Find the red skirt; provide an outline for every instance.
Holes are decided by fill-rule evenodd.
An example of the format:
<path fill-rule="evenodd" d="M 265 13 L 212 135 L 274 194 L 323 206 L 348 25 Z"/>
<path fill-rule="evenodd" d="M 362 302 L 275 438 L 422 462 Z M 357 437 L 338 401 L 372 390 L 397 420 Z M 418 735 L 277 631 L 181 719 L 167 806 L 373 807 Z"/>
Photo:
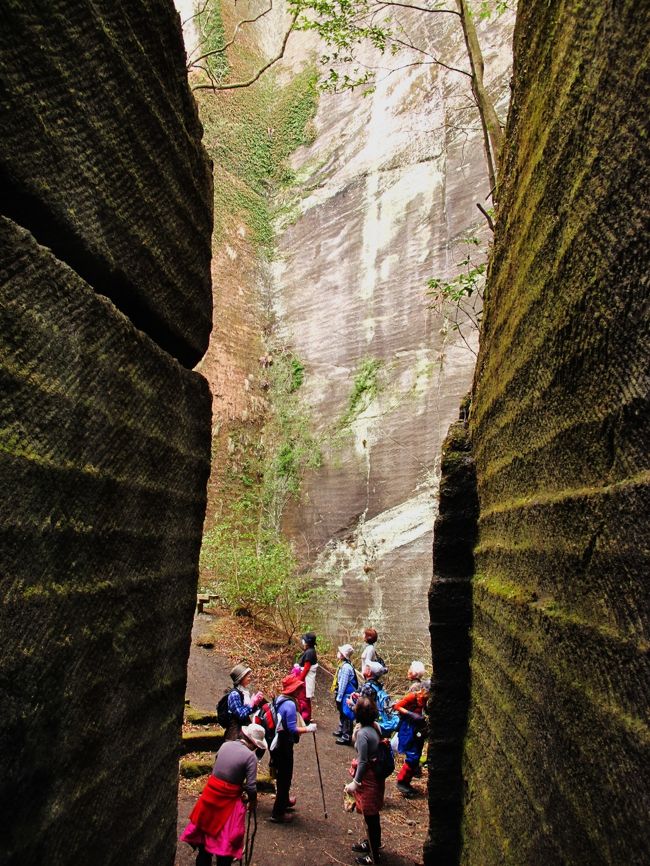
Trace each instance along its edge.
<path fill-rule="evenodd" d="M 211 775 L 208 780 L 190 816 L 190 821 L 201 830 L 211 836 L 217 836 L 226 823 L 242 795 L 242 786 L 227 782 Z"/>
<path fill-rule="evenodd" d="M 379 814 L 384 805 L 385 779 L 379 779 L 371 765 L 369 766 L 364 774 L 361 785 L 354 793 L 356 807 L 357 811 L 365 815 L 370 816 Z M 355 759 L 350 770 L 351 775 L 354 776 L 357 763 Z"/>

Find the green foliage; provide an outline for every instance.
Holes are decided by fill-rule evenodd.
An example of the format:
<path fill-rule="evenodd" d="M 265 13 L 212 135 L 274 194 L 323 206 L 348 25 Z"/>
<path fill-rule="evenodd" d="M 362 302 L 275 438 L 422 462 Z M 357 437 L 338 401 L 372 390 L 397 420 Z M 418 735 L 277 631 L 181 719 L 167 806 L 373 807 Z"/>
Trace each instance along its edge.
<path fill-rule="evenodd" d="M 317 75 L 313 69 L 307 69 L 281 89 L 273 76 L 267 76 L 252 86 L 226 94 L 205 94 L 200 98 L 201 116 L 205 131 L 204 144 L 215 164 L 218 181 L 215 185 L 215 242 L 224 240 L 229 222 L 235 214 L 241 216 L 250 228 L 256 247 L 270 257 L 272 253 L 274 237 L 273 222 L 275 211 L 271 201 L 277 192 L 293 183 L 294 175 L 289 165 L 289 158 L 296 148 L 313 140 L 312 120 L 317 108 Z"/>
<path fill-rule="evenodd" d="M 380 391 L 379 372 L 383 364 L 380 359 L 367 358 L 362 361 L 356 374 L 346 410 L 339 423 L 340 428 L 349 427 L 372 402 Z"/>
<path fill-rule="evenodd" d="M 470 331 L 480 329 L 483 306 L 483 295 L 486 273 L 486 251 L 481 248 L 481 242 L 476 236 L 468 235 L 461 242 L 467 246 L 467 255 L 456 264 L 461 269 L 458 274 L 449 280 L 434 277 L 427 281 L 427 294 L 430 299 L 430 307 L 445 316 L 445 326 L 458 333 L 471 350 L 467 338 Z M 477 250 L 481 261 L 475 262 L 472 255 Z"/>
<path fill-rule="evenodd" d="M 200 49 L 194 52 L 194 56 L 210 54 L 199 62 L 208 71 L 210 76 L 216 83 L 220 83 L 227 77 L 229 70 L 229 65 L 225 49 L 225 31 L 219 2 L 211 2 L 204 5 L 194 18 L 201 36 L 200 41 Z"/>
<path fill-rule="evenodd" d="M 222 601 L 233 610 L 244 610 L 251 616 L 268 622 L 282 629 L 290 640 L 302 624 L 305 609 L 315 602 L 320 590 L 309 575 L 298 575 L 296 558 L 290 543 L 277 531 L 260 524 L 258 509 L 245 502 L 238 502 L 204 535 L 201 553 L 201 565 L 215 581 Z"/>

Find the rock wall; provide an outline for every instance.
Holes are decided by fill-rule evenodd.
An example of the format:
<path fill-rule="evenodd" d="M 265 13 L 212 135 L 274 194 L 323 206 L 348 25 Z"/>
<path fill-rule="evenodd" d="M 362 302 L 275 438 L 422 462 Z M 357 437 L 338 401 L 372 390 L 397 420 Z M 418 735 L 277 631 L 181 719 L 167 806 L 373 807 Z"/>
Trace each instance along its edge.
<path fill-rule="evenodd" d="M 422 601 L 431 578 L 430 554 L 442 442 L 473 373 L 475 355 L 428 305 L 427 279 L 455 277 L 468 248 L 461 241 L 468 233 L 484 237 L 488 231 L 475 203 L 484 200 L 489 191 L 478 118 L 472 111 L 466 76 L 422 60 L 424 55 L 407 49 L 395 57 L 366 55 L 361 59 L 377 68 L 376 90 L 365 97 L 361 91 L 322 95 L 316 117 L 314 142 L 298 150 L 293 160 L 297 193 L 279 230 L 278 254 L 275 266 L 275 306 L 280 326 L 306 367 L 304 391 L 314 428 L 322 442 L 323 466 L 306 478 L 300 499 L 287 514 L 286 528 L 315 569 L 327 579 L 336 604 L 325 616 L 331 638 L 340 641 L 347 631 L 358 642 L 362 625 L 370 623 L 380 628 L 384 650 L 426 655 L 427 610 Z M 453 67 L 464 69 L 468 65 L 457 16 L 394 10 L 415 45 Z M 487 76 L 504 116 L 507 109 L 512 17 L 507 15 L 480 26 Z M 375 374 L 351 422 L 340 427 L 364 373 L 375 364 Z M 406 609 L 412 627 L 406 635 L 402 625 Z"/>
<path fill-rule="evenodd" d="M 647 815 L 649 803 L 648 523 L 650 493 L 648 467 L 648 251 L 647 47 L 650 10 L 632 2 L 593 4 L 574 2 L 520 4 L 515 37 L 514 89 L 503 162 L 498 222 L 488 284 L 488 297 L 469 425 L 480 503 L 473 595 L 470 718 L 464 753 L 465 798 L 461 863 L 476 866 L 561 866 L 647 863 Z M 434 814 L 427 863 L 458 863 L 458 857 L 437 857 Z M 446 614 L 433 603 L 432 623 Z"/>
<path fill-rule="evenodd" d="M 0 110 L 4 135 L 0 151 L 0 476 L 4 493 L 0 516 L 0 703 L 0 807 L 4 828 L 0 856 L 3 866 L 30 866 L 43 863 L 172 864 L 175 847 L 177 756 L 210 449 L 210 394 L 204 378 L 186 368 L 205 351 L 211 316 L 210 283 L 211 180 L 209 164 L 200 144 L 201 129 L 186 81 L 180 23 L 170 3 L 158 0 L 125 4 L 76 1 L 22 4 L 5 0 L 0 33 Z"/>

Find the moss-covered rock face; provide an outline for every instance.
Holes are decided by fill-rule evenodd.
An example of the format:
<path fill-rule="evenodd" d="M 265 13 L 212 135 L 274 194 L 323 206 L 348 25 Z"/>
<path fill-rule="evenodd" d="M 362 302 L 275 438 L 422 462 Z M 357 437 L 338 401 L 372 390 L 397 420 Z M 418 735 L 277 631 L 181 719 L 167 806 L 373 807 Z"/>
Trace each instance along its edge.
<path fill-rule="evenodd" d="M 0 860 L 6 866 L 95 862 L 99 866 L 172 864 L 175 846 L 178 749 L 210 449 L 210 395 L 205 379 L 183 367 L 205 349 L 211 310 L 209 264 L 212 184 L 200 143 L 200 129 L 185 79 L 179 25 L 170 3 L 43 2 L 26 4 L 9 0 L 2 5 L 0 36 L 0 106 L 4 136 L 0 149 L 0 479 L 3 494 L 0 515 L 0 808 L 3 826 Z"/>
<path fill-rule="evenodd" d="M 136 325 L 186 366 L 194 366 L 205 352 L 210 332 L 212 305 L 209 271 L 212 212 L 210 163 L 200 144 L 201 128 L 186 77 L 180 22 L 171 2 L 139 0 L 122 4 L 104 0 L 38 0 L 28 3 L 3 0 L 0 36 L 0 115 L 3 131 L 0 152 L 0 197 L 3 213 L 25 227 L 99 292 L 110 298 Z"/>
<path fill-rule="evenodd" d="M 650 6 L 634 3 L 563 2 L 520 4 L 516 34 L 514 89 L 501 174 L 500 207 L 470 422 L 480 507 L 473 599 L 470 722 L 464 751 L 465 800 L 461 862 L 470 866 L 536 866 L 647 863 L 648 758 L 648 548 L 650 504 L 648 453 L 648 382 L 650 338 L 643 312 L 649 286 L 644 272 L 648 256 L 647 42 Z"/>

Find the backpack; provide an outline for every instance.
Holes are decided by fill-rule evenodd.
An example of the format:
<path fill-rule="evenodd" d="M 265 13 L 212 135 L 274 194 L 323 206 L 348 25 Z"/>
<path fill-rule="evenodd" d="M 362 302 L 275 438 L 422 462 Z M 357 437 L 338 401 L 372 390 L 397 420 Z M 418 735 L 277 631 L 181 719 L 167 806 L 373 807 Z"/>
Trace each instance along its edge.
<path fill-rule="evenodd" d="M 236 688 L 230 688 L 225 691 L 218 703 L 216 708 L 218 724 L 225 730 L 227 730 L 231 723 L 232 719 L 232 715 L 228 707 L 228 700 L 231 692 L 236 691 Z"/>
<path fill-rule="evenodd" d="M 380 779 L 385 779 L 393 773 L 395 769 L 395 762 L 393 752 L 389 740 L 384 738 L 380 740 L 376 756 L 373 760 L 373 766 L 376 776 Z"/>
<path fill-rule="evenodd" d="M 254 718 L 254 722 L 260 725 L 264 730 L 265 739 L 269 748 L 275 736 L 277 723 L 277 711 L 276 700 L 264 703 L 258 710 Z"/>
<path fill-rule="evenodd" d="M 376 681 L 369 682 L 373 692 L 379 715 L 378 720 L 383 736 L 388 736 L 398 729 L 400 722 L 400 715 L 392 710 L 390 697 L 381 684 Z"/>

